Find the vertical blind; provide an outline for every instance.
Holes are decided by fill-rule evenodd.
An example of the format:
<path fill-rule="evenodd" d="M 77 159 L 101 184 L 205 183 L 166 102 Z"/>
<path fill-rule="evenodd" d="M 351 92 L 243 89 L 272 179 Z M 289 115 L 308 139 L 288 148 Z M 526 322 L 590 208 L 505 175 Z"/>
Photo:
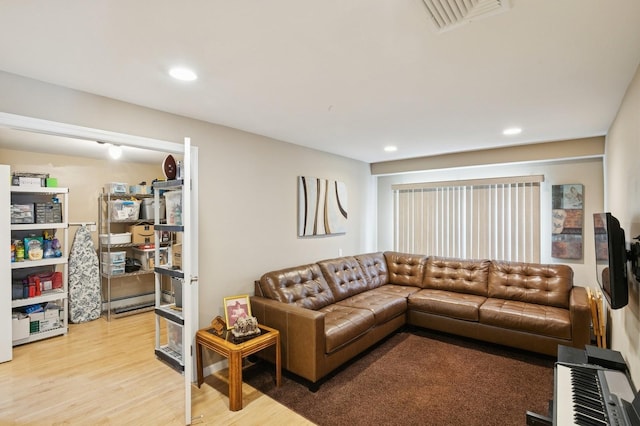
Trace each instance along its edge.
<path fill-rule="evenodd" d="M 394 249 L 401 252 L 473 259 L 483 258 L 512 261 L 540 262 L 540 184 L 544 176 L 531 176 L 463 181 L 393 185 L 394 199 Z"/>

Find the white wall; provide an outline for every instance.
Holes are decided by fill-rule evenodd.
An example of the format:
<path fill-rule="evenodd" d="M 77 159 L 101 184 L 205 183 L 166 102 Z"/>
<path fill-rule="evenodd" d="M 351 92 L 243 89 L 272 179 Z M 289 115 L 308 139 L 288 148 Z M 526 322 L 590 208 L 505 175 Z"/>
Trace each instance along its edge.
<path fill-rule="evenodd" d="M 628 89 L 617 116 L 608 133 L 605 148 L 605 203 L 607 210 L 620 220 L 621 226 L 625 230 L 627 242 L 640 234 L 640 67 Z M 637 282 L 631 277 L 630 282 L 629 303 L 627 307 L 611 312 L 611 336 L 613 349 L 621 351 L 631 369 L 632 376 L 636 385 L 640 384 L 640 292 Z"/>
<path fill-rule="evenodd" d="M 222 301 L 225 296 L 253 293 L 253 281 L 269 270 L 338 256 L 340 249 L 345 255 L 374 250 L 375 241 L 375 181 L 370 175 L 368 164 L 221 126 L 190 119 L 36 81 L 0 71 L 0 111 L 122 133 L 154 138 L 181 143 L 185 136 L 191 137 L 193 145 L 199 147 L 199 167 L 200 197 L 199 201 L 200 327 L 206 326 L 215 315 L 222 314 Z M 297 175 L 334 179 L 345 182 L 348 190 L 348 230 L 345 235 L 311 239 L 297 239 Z"/>
<path fill-rule="evenodd" d="M 393 250 L 393 199 L 391 185 L 401 183 L 429 182 L 528 175 L 544 175 L 544 181 L 541 185 L 541 263 L 560 263 L 569 264 L 574 270 L 574 284 L 596 288 L 595 258 L 592 214 L 603 210 L 603 171 L 601 158 L 592 158 L 579 160 L 569 160 L 554 162 L 519 164 L 509 164 L 471 167 L 383 176 L 378 176 L 378 250 Z M 585 221 L 583 229 L 583 258 L 579 260 L 556 259 L 551 257 L 551 185 L 574 183 L 584 184 Z"/>

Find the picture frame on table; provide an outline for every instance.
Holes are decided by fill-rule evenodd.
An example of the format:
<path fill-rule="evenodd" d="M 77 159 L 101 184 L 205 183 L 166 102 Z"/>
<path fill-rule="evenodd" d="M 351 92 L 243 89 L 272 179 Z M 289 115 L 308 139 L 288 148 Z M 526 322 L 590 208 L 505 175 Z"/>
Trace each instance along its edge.
<path fill-rule="evenodd" d="M 225 317 L 227 329 L 232 329 L 239 318 L 247 318 L 252 316 L 249 295 L 241 295 L 226 297 L 224 299 L 224 305 Z"/>

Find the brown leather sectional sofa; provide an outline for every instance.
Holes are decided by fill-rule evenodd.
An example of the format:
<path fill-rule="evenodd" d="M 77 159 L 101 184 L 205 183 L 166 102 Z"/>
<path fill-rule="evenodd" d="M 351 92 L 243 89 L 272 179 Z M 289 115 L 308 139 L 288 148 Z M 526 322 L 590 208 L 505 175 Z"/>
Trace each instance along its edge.
<path fill-rule="evenodd" d="M 391 252 L 383 252 L 336 258 L 266 273 L 256 282 L 255 295 L 251 297 L 252 312 L 261 323 L 281 331 L 282 347 L 282 365 L 286 370 L 315 383 L 339 366 L 406 324 L 432 329 L 555 356 L 558 344 L 582 348 L 590 341 L 590 309 L 585 288 L 573 285 L 573 270 L 567 265 L 549 265 L 432 257 Z"/>

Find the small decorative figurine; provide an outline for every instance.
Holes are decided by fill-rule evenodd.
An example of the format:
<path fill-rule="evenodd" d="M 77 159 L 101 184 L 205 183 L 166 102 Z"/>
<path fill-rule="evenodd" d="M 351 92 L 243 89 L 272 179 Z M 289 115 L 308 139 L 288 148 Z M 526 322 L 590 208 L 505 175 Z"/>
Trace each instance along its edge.
<path fill-rule="evenodd" d="M 224 321 L 221 316 L 218 316 L 211 321 L 211 326 L 213 330 L 216 334 L 221 335 L 226 328 L 226 324 Z"/>
<path fill-rule="evenodd" d="M 260 334 L 260 330 L 258 326 L 257 318 L 253 317 L 242 317 L 237 320 L 232 330 L 232 334 L 237 338 L 251 336 Z"/>

